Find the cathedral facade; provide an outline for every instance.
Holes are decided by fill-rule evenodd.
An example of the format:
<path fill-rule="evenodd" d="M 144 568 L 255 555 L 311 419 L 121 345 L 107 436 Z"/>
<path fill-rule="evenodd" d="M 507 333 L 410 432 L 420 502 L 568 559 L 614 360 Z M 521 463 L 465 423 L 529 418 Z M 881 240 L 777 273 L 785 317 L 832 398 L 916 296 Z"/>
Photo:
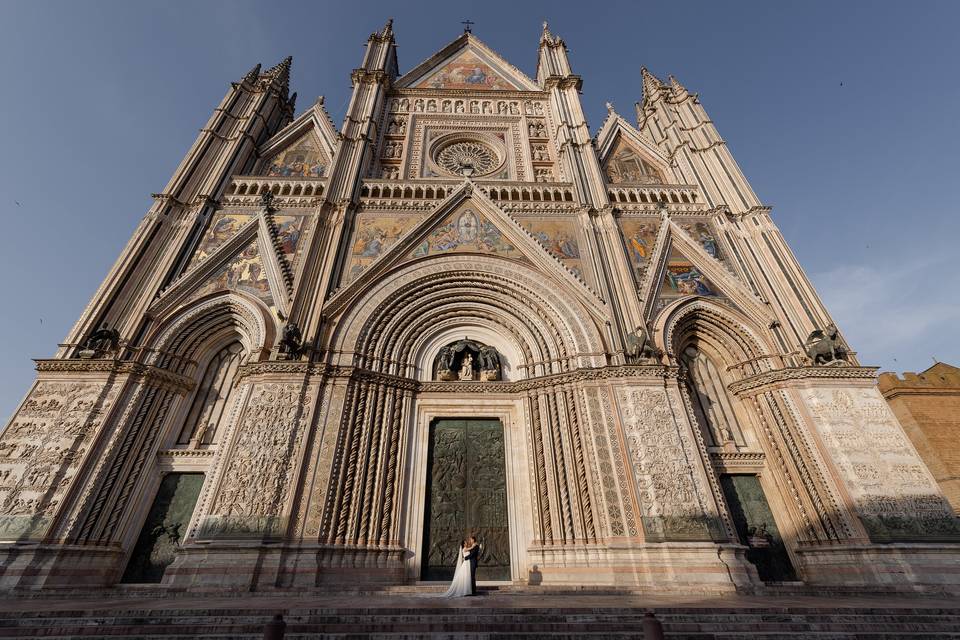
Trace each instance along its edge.
<path fill-rule="evenodd" d="M 875 368 L 860 365 L 694 93 L 643 70 L 635 124 L 614 112 L 591 134 L 564 43 L 543 26 L 535 79 L 524 74 L 469 32 L 401 75 L 391 22 L 369 38 L 343 124 L 337 130 L 320 100 L 296 117 L 289 89 L 290 58 L 265 72 L 258 66 L 232 85 L 53 359 L 37 360 L 37 377 L 0 439 L 0 587 L 9 588 L 99 587 L 151 583 L 190 589 L 302 589 L 340 584 L 399 584 L 450 578 L 459 541 L 473 533 L 486 544 L 479 579 L 518 584 L 590 584 L 662 589 L 751 590 L 770 582 L 908 589 L 955 589 L 960 580 L 960 527 L 936 483 L 876 387 Z"/>

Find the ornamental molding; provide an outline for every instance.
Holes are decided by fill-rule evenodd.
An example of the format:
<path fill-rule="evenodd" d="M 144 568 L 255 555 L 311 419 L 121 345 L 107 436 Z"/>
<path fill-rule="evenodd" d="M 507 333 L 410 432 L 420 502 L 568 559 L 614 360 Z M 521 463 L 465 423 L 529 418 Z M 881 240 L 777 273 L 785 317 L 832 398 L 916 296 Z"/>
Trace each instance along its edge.
<path fill-rule="evenodd" d="M 162 450 L 157 453 L 158 457 L 185 458 L 213 458 L 216 453 L 216 449 L 170 449 L 166 450 Z"/>
<path fill-rule="evenodd" d="M 93 373 L 105 373 L 119 375 L 128 375 L 149 386 L 153 386 L 183 394 L 189 393 L 194 387 L 196 383 L 191 378 L 150 365 L 137 362 L 101 359 L 97 360 L 64 360 L 51 359 L 47 360 L 35 360 L 37 372 L 76 373 L 88 374 Z"/>
<path fill-rule="evenodd" d="M 728 387 L 730 392 L 737 395 L 757 393 L 779 383 L 797 381 L 803 382 L 826 381 L 848 381 L 852 379 L 868 381 L 875 381 L 878 367 L 830 366 L 825 367 L 790 367 L 768 371 L 731 383 Z"/>
<path fill-rule="evenodd" d="M 762 466 L 765 462 L 765 454 L 758 452 L 744 452 L 714 451 L 709 453 L 709 456 L 713 465 L 725 468 L 746 467 L 753 467 Z"/>

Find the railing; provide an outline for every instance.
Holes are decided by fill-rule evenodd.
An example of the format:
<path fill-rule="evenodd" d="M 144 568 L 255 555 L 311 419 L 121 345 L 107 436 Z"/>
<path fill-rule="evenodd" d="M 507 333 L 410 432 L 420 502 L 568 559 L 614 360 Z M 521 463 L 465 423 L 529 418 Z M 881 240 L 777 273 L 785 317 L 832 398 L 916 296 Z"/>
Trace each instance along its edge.
<path fill-rule="evenodd" d="M 235 176 L 228 188 L 226 195 L 259 195 L 269 191 L 276 196 L 319 196 L 323 194 L 326 180 L 314 179 L 256 176 Z"/>
<path fill-rule="evenodd" d="M 699 204 L 697 187 L 689 185 L 651 185 L 649 186 L 636 186 L 626 187 L 608 186 L 608 197 L 613 204 L 624 203 L 648 204 L 652 203 Z"/>

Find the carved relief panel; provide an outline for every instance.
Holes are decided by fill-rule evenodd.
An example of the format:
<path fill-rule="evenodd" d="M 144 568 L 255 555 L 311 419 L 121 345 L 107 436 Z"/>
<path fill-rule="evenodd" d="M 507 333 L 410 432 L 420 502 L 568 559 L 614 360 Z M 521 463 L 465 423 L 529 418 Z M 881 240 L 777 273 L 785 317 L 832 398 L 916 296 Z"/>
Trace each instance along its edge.
<path fill-rule="evenodd" d="M 800 394 L 814 420 L 828 454 L 833 461 L 871 538 L 876 541 L 955 538 L 960 535 L 960 526 L 926 467 L 916 453 L 890 409 L 876 388 L 822 388 L 801 390 Z"/>
<path fill-rule="evenodd" d="M 223 468 L 210 513 L 200 525 L 199 537 L 256 537 L 282 535 L 286 522 L 285 506 L 293 488 L 295 466 L 304 437 L 315 389 L 298 384 L 258 383 L 253 386 L 248 403 L 236 427 L 233 443 Z"/>
<path fill-rule="evenodd" d="M 69 382 L 39 381 L 0 438 L 0 539 L 12 539 L 43 535 L 71 484 L 116 395 L 114 388 L 104 395 L 104 384 L 99 382 Z"/>
<path fill-rule="evenodd" d="M 709 492 L 695 466 L 700 460 L 691 436 L 683 425 L 676 422 L 665 391 L 660 388 L 618 388 L 617 399 L 629 453 L 629 463 L 637 488 L 643 526 L 649 540 L 673 539 L 710 540 L 719 533 L 719 523 L 710 515 L 713 510 L 709 505 Z"/>

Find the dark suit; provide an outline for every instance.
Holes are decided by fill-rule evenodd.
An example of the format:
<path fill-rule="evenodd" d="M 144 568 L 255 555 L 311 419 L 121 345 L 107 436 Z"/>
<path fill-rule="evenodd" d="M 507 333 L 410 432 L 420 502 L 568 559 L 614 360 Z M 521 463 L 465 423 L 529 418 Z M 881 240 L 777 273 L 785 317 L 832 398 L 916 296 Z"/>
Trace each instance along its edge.
<path fill-rule="evenodd" d="M 471 588 L 471 595 L 476 595 L 476 574 L 480 550 L 479 542 L 469 551 L 466 560 L 470 562 Z"/>

